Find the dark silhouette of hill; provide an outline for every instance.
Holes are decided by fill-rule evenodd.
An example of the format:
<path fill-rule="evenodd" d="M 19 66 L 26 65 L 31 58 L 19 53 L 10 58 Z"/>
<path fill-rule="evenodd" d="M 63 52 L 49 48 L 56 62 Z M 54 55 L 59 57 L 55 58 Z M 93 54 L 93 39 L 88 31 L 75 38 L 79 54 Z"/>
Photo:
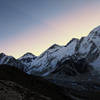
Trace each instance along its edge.
<path fill-rule="evenodd" d="M 48 81 L 40 77 L 28 75 L 24 72 L 15 67 L 7 65 L 0 65 L 0 80 L 2 80 L 11 81 L 16 83 L 24 87 L 25 88 L 27 88 L 31 91 L 47 96 L 52 98 L 52 100 L 66 100 L 68 98 L 68 100 L 72 100 L 70 98 L 64 95 L 61 93 L 62 89 L 62 88 L 59 87 L 52 83 L 51 83 Z"/>

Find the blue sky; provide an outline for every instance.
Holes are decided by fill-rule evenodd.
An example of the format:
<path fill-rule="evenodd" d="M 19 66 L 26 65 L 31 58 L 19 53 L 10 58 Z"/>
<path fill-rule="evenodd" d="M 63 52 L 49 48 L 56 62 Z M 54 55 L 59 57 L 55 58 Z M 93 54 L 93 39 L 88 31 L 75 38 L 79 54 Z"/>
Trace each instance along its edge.
<path fill-rule="evenodd" d="M 91 29 L 97 25 L 98 26 L 99 19 L 96 17 L 100 15 L 99 14 L 100 6 L 99 8 L 100 0 L 0 0 L 0 52 L 4 52 L 8 54 L 8 55 L 12 55 L 16 57 L 18 57 L 25 53 L 26 52 L 31 52 L 36 54 L 37 56 L 52 44 L 55 43 L 61 44 L 66 44 L 72 37 L 76 37 L 80 38 L 82 35 L 86 35 L 88 32 Z M 92 22 L 93 19 L 92 19 L 88 21 L 86 22 L 88 23 L 81 22 L 80 19 L 84 17 L 83 16 L 82 14 L 86 14 L 85 18 L 87 18 L 92 17 L 89 15 L 89 11 L 91 12 L 91 16 L 93 13 L 93 18 L 98 22 L 93 21 L 93 25 Z M 79 24 L 79 26 L 78 25 L 74 25 L 75 23 L 77 24 L 78 22 Z M 71 30 L 74 29 L 71 32 L 69 26 L 71 27 Z M 79 18 L 75 19 L 78 15 Z M 81 29 L 77 28 L 81 26 Z M 82 34 L 84 31 L 86 34 Z M 97 13 L 94 15 L 95 11 Z M 76 31 L 79 29 L 81 31 Z M 74 32 L 77 34 L 72 34 Z M 87 19 L 83 19 L 83 21 L 85 20 Z M 87 27 L 87 25 L 89 26 L 91 27 Z M 84 23 L 84 25 L 81 24 Z M 66 40 L 65 38 L 66 35 Z M 76 21 L 77 20 L 77 23 L 76 22 Z M 70 33 L 70 37 L 69 35 Z"/>

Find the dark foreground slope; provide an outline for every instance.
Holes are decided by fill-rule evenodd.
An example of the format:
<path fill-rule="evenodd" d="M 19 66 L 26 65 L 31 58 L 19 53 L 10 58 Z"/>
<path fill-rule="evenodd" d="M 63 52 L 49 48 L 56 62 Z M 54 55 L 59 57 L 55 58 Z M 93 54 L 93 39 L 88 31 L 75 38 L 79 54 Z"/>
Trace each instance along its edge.
<path fill-rule="evenodd" d="M 68 79 L 63 82 L 64 85 L 61 84 L 62 80 L 56 80 L 59 86 L 56 85 L 40 77 L 28 75 L 25 73 L 14 67 L 9 66 L 5 65 L 1 65 L 0 68 L 0 100 L 99 100 L 100 98 L 100 79 L 96 78 L 96 76 L 90 77 L 92 76 L 88 76 L 88 74 L 85 74 L 76 76 L 66 77 Z"/>
<path fill-rule="evenodd" d="M 2 86 L 3 83 L 4 84 L 5 89 L 4 87 L 3 89 L 4 89 L 8 90 L 6 91 L 9 92 L 9 90 L 12 90 L 16 92 L 16 91 L 20 91 L 23 92 L 23 91 L 27 94 L 25 95 L 29 95 L 29 97 L 27 96 L 28 99 L 14 99 L 17 100 L 32 100 L 30 99 L 28 98 L 32 97 L 34 98 L 34 95 L 32 94 L 35 94 L 37 98 L 37 99 L 34 100 L 40 100 L 44 99 L 42 100 L 71 100 L 70 98 L 66 96 L 61 93 L 62 90 L 63 89 L 51 83 L 46 80 L 42 79 L 44 78 L 33 76 L 27 75 L 27 74 L 14 67 L 13 67 L 6 65 L 1 65 L 0 68 L 0 81 L 1 79 L 0 84 L 0 97 L 2 92 L 1 90 L 2 90 Z M 12 85 L 11 86 L 8 84 L 6 84 L 10 82 L 14 84 L 16 84 L 16 86 Z M 8 87 L 11 89 L 7 89 L 6 88 L 7 86 Z M 42 99 L 41 99 L 40 99 L 41 97 L 42 95 Z M 24 98 L 24 96 L 21 97 Z M 0 99 L 0 100 L 4 100 L 2 99 Z M 1 81 L 2 83 L 2 84 L 1 85 Z M 4 99 L 7 100 L 9 99 Z M 22 95 L 21 93 L 20 95 Z M 35 99 L 33 99 L 31 99 L 33 100 Z M 13 95 L 12 96 L 13 98 Z M 2 81 L 3 80 L 3 82 Z"/>
<path fill-rule="evenodd" d="M 10 81 L 8 81 L 0 80 L 0 100 L 50 100 L 51 98 L 38 93 L 30 91 L 29 89 L 25 88 L 18 84 L 14 82 Z"/>

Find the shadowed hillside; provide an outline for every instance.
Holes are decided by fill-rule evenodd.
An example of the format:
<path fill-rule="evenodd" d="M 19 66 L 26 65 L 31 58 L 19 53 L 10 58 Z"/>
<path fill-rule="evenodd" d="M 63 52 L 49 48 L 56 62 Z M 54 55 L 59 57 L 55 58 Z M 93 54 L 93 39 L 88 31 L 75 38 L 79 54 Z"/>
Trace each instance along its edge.
<path fill-rule="evenodd" d="M 53 99 L 51 100 L 66 100 L 67 96 L 66 98 L 61 92 L 63 90 L 59 87 L 51 83 L 46 80 L 43 79 L 43 78 L 35 76 L 28 75 L 24 72 L 23 72 L 20 70 L 14 67 L 6 65 L 1 65 L 0 68 L 0 80 L 2 80 L 11 81 L 16 83 L 22 86 L 23 87 L 28 89 L 32 92 L 33 92 L 49 97 Z M 72 100 L 70 99 L 68 98 L 68 100 Z"/>

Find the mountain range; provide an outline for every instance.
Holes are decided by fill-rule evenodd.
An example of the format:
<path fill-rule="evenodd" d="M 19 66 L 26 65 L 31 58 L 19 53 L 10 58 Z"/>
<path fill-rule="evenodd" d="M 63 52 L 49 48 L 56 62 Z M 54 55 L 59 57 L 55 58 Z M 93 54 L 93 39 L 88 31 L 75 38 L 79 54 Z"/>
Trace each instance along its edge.
<path fill-rule="evenodd" d="M 8 56 L 3 53 L 0 54 L 0 64 L 5 64 L 12 65 L 24 70 L 26 73 L 30 74 L 34 74 L 35 72 L 41 75 L 41 76 L 45 76 L 49 75 L 49 74 L 57 69 L 57 64 L 65 59 L 76 58 L 78 60 L 82 59 L 84 58 L 96 71 L 100 71 L 100 66 L 99 68 L 100 62 L 99 63 L 100 57 L 100 26 L 98 26 L 90 32 L 88 36 L 84 37 L 83 37 L 80 39 L 73 38 L 67 45 L 63 46 L 62 46 L 55 44 L 50 47 L 39 56 L 35 56 L 35 55 L 31 53 L 27 53 L 25 54 L 21 57 L 17 59 L 11 56 Z"/>
<path fill-rule="evenodd" d="M 70 94 L 71 100 L 91 100 L 93 99 L 88 99 L 90 98 L 92 93 L 96 94 L 97 96 L 100 92 L 100 87 L 99 83 L 100 79 L 99 77 L 100 73 L 100 26 L 98 26 L 89 33 L 89 35 L 80 39 L 73 38 L 70 42 L 63 46 L 61 46 L 57 44 L 55 44 L 50 47 L 41 54 L 39 56 L 35 56 L 34 54 L 28 52 L 21 57 L 17 59 L 12 56 L 9 56 L 3 53 L 0 53 L 0 65 L 7 66 L 9 66 L 8 69 L 13 67 L 11 66 L 13 66 L 24 73 L 30 76 L 31 75 L 37 78 L 38 77 L 40 77 L 44 79 L 42 80 L 52 83 L 54 86 L 54 84 L 63 89 L 62 91 L 64 96 L 68 97 L 68 94 Z M 16 83 L 24 86 L 18 82 Z M 92 97 L 94 98 L 93 100 L 96 100 L 96 98 Z M 49 100 L 54 100 L 52 99 L 46 99 Z M 37 85 L 35 84 L 34 84 L 35 86 Z M 95 92 L 92 91 L 95 90 Z M 69 90 L 70 92 L 70 93 L 68 92 Z M 81 98 L 83 99 L 78 99 Z"/>

